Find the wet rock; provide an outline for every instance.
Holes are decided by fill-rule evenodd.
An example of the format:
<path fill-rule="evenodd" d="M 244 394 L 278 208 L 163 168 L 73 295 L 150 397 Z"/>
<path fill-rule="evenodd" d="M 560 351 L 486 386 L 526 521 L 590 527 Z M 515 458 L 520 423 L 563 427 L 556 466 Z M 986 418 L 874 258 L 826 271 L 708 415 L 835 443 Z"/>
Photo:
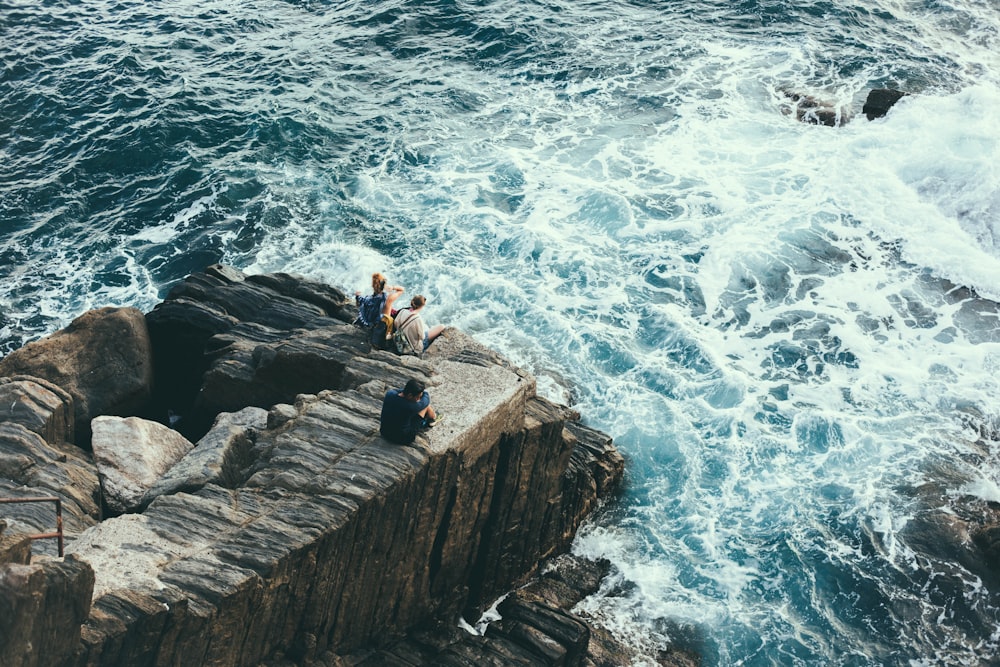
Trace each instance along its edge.
<path fill-rule="evenodd" d="M 93 436 L 92 444 L 105 504 L 114 515 L 140 508 L 145 494 L 158 480 L 166 472 L 187 454 L 194 445 L 178 433 L 161 424 L 136 417 L 123 418 L 110 416 L 100 416 L 92 421 Z"/>
<path fill-rule="evenodd" d="M 972 540 L 981 557 L 976 560 L 983 565 L 984 576 L 996 589 L 1000 589 L 1000 512 L 994 511 L 985 524 L 974 527 L 971 533 Z"/>
<path fill-rule="evenodd" d="M 893 106 L 903 97 L 907 95 L 907 93 L 891 89 L 874 89 L 869 92 L 863 107 L 863 112 L 869 121 L 877 118 L 884 117 Z"/>
<path fill-rule="evenodd" d="M 812 95 L 794 91 L 782 90 L 781 93 L 789 100 L 781 105 L 782 114 L 794 116 L 798 121 L 806 123 L 834 127 L 846 124 L 850 119 L 849 110 L 843 106 L 839 106 L 834 102 L 823 100 Z"/>
<path fill-rule="evenodd" d="M 47 380 L 70 394 L 74 401 L 77 444 L 88 446 L 90 433 L 89 425 L 92 418 L 101 415 L 130 415 L 143 411 L 151 394 L 153 364 L 150 340 L 143 313 L 133 308 L 103 308 L 85 313 L 73 321 L 68 327 L 40 340 L 32 342 L 0 359 L 0 376 L 30 375 Z"/>

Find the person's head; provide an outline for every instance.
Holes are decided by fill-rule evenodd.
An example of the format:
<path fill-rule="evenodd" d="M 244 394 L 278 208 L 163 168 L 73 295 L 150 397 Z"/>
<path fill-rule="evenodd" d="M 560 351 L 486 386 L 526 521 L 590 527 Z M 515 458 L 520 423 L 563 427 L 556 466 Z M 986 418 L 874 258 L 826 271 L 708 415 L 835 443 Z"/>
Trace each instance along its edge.
<path fill-rule="evenodd" d="M 425 384 L 419 380 L 415 379 L 409 379 L 403 389 L 403 396 L 412 400 L 417 400 L 422 396 L 425 390 Z"/>
<path fill-rule="evenodd" d="M 421 308 L 425 305 L 427 299 L 423 296 L 418 294 L 412 297 L 411 301 L 410 306 L 412 310 L 417 310 Z"/>
<path fill-rule="evenodd" d="M 372 284 L 373 294 L 379 294 L 384 290 L 387 280 L 383 274 L 377 272 L 372 274 Z"/>

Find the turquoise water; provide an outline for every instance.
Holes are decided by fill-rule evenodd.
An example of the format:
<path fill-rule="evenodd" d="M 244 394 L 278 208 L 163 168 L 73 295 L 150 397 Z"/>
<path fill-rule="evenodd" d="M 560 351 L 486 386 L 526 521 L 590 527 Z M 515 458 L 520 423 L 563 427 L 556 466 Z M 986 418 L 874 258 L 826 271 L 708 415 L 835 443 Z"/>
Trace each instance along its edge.
<path fill-rule="evenodd" d="M 574 550 L 612 559 L 616 577 L 580 608 L 652 655 L 667 640 L 697 649 L 709 665 L 975 665 L 996 663 L 1000 633 L 997 586 L 944 539 L 946 519 L 982 515 L 1000 502 L 997 431 L 1000 314 L 1000 9 L 995 2 L 524 2 L 0 2 L 0 352 L 60 328 L 89 307 L 129 304 L 148 311 L 183 275 L 219 261 L 253 272 L 292 271 L 354 290 L 376 269 L 429 298 L 427 320 L 460 326 L 536 375 L 542 394 L 575 405 L 588 423 L 611 434 L 627 459 L 626 491 L 581 533 Z M 840 129 L 803 124 L 786 114 L 790 92 L 812 95 L 854 117 Z M 886 118 L 867 123 L 859 112 L 869 89 L 884 86 L 912 92 Z"/>

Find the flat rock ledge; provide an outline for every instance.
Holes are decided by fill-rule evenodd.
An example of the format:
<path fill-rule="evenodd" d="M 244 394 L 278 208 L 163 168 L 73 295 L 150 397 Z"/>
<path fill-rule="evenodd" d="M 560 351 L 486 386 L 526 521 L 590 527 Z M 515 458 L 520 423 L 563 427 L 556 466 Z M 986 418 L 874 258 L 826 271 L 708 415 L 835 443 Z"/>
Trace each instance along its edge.
<path fill-rule="evenodd" d="M 65 517 L 66 556 L 58 557 L 53 539 L 26 541 L 25 534 L 53 531 L 52 509 L 43 503 L 0 505 L 0 659 L 0 665 L 318 665 L 391 664 L 630 665 L 630 651 L 568 611 L 575 600 L 595 590 L 607 564 L 572 564 L 557 597 L 510 593 L 539 576 L 541 564 L 566 552 L 583 520 L 620 485 L 624 464 L 609 437 L 581 424 L 578 413 L 537 396 L 534 378 L 452 328 L 420 359 L 371 350 L 353 322 L 354 306 L 342 291 L 289 274 L 250 276 L 217 264 L 189 277 L 148 314 L 122 308 L 92 311 L 48 339 L 28 344 L 0 361 L 0 387 L 7 396 L 22 397 L 0 416 L 0 498 L 59 497 Z M 89 422 L 108 413 L 168 425 L 194 446 L 166 471 L 136 470 L 126 507 L 107 502 L 102 465 L 89 439 L 102 436 Z M 390 444 L 377 434 L 381 396 L 411 377 L 423 378 L 445 421 L 406 447 Z M 474 619 L 504 594 L 500 619 L 479 636 L 457 629 L 461 618 Z M 167 445 L 158 428 L 141 429 L 143 448 Z M 99 363 L 107 357 L 117 381 Z M 696 664 L 684 658 L 662 664 Z"/>

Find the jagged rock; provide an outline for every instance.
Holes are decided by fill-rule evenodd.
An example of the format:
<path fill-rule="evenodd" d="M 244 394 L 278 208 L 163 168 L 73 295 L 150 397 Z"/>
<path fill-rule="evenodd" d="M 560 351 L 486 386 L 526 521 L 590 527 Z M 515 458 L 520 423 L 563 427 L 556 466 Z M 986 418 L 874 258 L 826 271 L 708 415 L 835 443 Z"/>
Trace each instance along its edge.
<path fill-rule="evenodd" d="M 95 468 L 87 452 L 68 443 L 48 444 L 36 433 L 17 423 L 9 421 L 0 423 L 0 497 L 9 498 L 58 497 L 62 500 L 63 525 L 66 535 L 74 535 L 95 524 L 100 518 L 100 488 Z M 11 533 L 30 534 L 55 532 L 57 520 L 54 503 L 29 503 L 3 504 L 2 511 Z M 41 540 L 36 543 L 35 551 L 56 554 L 57 547 L 53 540 Z"/>
<path fill-rule="evenodd" d="M 863 112 L 869 121 L 885 116 L 891 107 L 895 105 L 901 98 L 907 95 L 907 93 L 891 89 L 874 89 L 869 92 L 863 107 Z"/>
<path fill-rule="evenodd" d="M 291 402 L 298 393 L 317 393 L 323 390 L 340 388 L 346 367 L 358 353 L 358 330 L 351 325 L 341 324 L 331 327 L 282 335 L 274 329 L 272 338 L 263 342 L 250 336 L 266 331 L 258 326 L 240 326 L 213 339 L 211 344 L 221 349 L 211 367 L 206 373 L 195 404 L 197 418 L 203 420 L 225 411 L 234 411 L 246 406 L 267 408 L 278 403 Z"/>
<path fill-rule="evenodd" d="M 32 540 L 29 536 L 13 534 L 11 535 L 3 535 L 3 531 L 0 529 L 0 564 L 11 563 L 26 565 L 30 563 Z M 0 522 L 5 527 L 6 523 Z"/>
<path fill-rule="evenodd" d="M 243 471 L 250 467 L 256 433 L 268 427 L 268 412 L 260 408 L 249 407 L 234 413 L 223 413 L 218 416 L 212 428 L 185 456 L 168 470 L 144 495 L 140 505 L 146 508 L 157 496 L 181 492 L 193 492 L 209 484 L 215 484 L 228 488 L 234 488 L 244 481 Z"/>
<path fill-rule="evenodd" d="M 255 398 L 257 408 L 270 408 L 265 428 L 259 428 L 261 411 L 253 412 L 246 442 L 224 425 L 217 436 L 233 445 L 233 458 L 202 469 L 197 449 L 190 453 L 193 473 L 170 470 L 146 486 L 163 482 L 170 490 L 148 501 L 143 513 L 118 515 L 90 528 L 70 543 L 66 550 L 94 566 L 94 605 L 81 633 L 80 650 L 68 664 L 256 664 L 286 660 L 299 664 L 377 648 L 426 626 L 431 619 L 454 619 L 464 610 L 482 610 L 495 596 L 529 580 L 541 560 L 568 546 L 584 517 L 620 482 L 621 458 L 605 436 L 577 426 L 578 413 L 535 396 L 535 379 L 452 329 L 420 359 L 367 350 L 362 332 L 344 323 L 354 316 L 336 293 L 285 275 L 254 277 L 214 266 L 174 287 L 167 301 L 147 316 L 154 345 L 177 336 L 176 358 L 154 354 L 162 363 L 203 368 L 194 387 L 171 389 L 157 406 L 194 404 L 196 391 L 203 416 L 214 418 L 232 394 Z M 495 664 L 537 664 L 539 651 L 565 657 L 579 654 L 582 634 L 576 620 L 532 604 L 517 626 L 492 638 L 478 637 L 482 654 Z M 415 376 L 426 380 L 434 404 L 448 419 L 404 448 L 380 438 L 377 421 L 383 393 Z M 443 664 L 476 654 L 470 647 L 448 645 L 437 653 Z M 213 434 L 198 444 L 217 463 L 222 445 Z M 538 626 L 558 635 L 556 648 Z"/>
<path fill-rule="evenodd" d="M 190 451 L 194 445 L 180 434 L 159 423 L 135 417 L 100 416 L 92 421 L 93 436 L 92 440 L 94 456 L 106 506 L 115 514 L 132 511 L 141 507 L 144 494 L 155 484 L 159 478 Z"/>
<path fill-rule="evenodd" d="M 103 308 L 85 313 L 73 321 L 68 327 L 40 340 L 32 342 L 0 359 L 0 376 L 30 375 L 49 381 L 69 393 L 74 399 L 77 444 L 85 445 L 89 440 L 89 425 L 92 418 L 99 415 L 131 415 L 143 410 L 150 396 L 152 380 L 152 354 L 144 314 L 133 308 Z"/>
<path fill-rule="evenodd" d="M 67 392 L 54 384 L 43 379 L 30 376 L 17 375 L 10 377 L 0 377 L 0 421 L 12 421 L 20 424 L 39 435 L 48 442 L 73 442 L 75 425 L 73 399 Z"/>
<path fill-rule="evenodd" d="M 246 277 L 247 282 L 259 284 L 269 288 L 282 295 L 317 306 L 328 316 L 346 322 L 352 322 L 358 314 L 353 309 L 354 299 L 350 298 L 341 290 L 329 285 L 309 280 L 301 276 L 284 273 L 251 275 Z"/>
<path fill-rule="evenodd" d="M 146 316 L 154 348 L 157 383 L 151 414 L 166 415 L 168 410 L 184 416 L 177 428 L 191 439 L 199 439 L 220 411 L 236 411 L 250 405 L 267 408 L 274 403 L 292 398 L 281 391 L 288 382 L 280 379 L 263 394 L 281 393 L 282 398 L 269 401 L 261 399 L 242 403 L 238 400 L 224 401 L 225 389 L 220 393 L 213 389 L 213 381 L 225 387 L 231 375 L 250 372 L 247 364 L 262 363 L 264 376 L 272 366 L 276 372 L 287 357 L 253 359 L 255 343 L 280 343 L 288 339 L 292 330 L 306 327 L 313 329 L 340 325 L 354 320 L 353 302 L 335 288 L 287 274 L 247 276 L 229 267 L 214 264 L 203 273 L 195 274 L 173 288 L 167 298 Z M 209 388 L 205 388 L 205 374 L 214 360 L 216 376 L 208 378 Z M 308 350 L 285 349 L 286 354 L 309 354 Z M 313 384 L 312 392 L 324 388 Z M 231 360 L 218 360 L 228 354 Z M 232 335 L 225 334 L 238 327 Z"/>
<path fill-rule="evenodd" d="M 6 667 L 44 667 L 66 664 L 79 646 L 81 625 L 89 614 L 94 577 L 89 565 L 71 556 L 62 561 L 51 561 L 32 565 L 0 564 L 0 662 Z"/>
<path fill-rule="evenodd" d="M 455 624 L 442 622 L 410 634 L 404 639 L 376 650 L 351 653 L 343 656 L 324 655 L 321 663 L 332 665 L 342 664 L 360 667 L 383 667 L 396 665 L 410 667 L 436 667 L 440 665 L 501 665 L 614 667 L 635 664 L 645 664 L 634 648 L 617 641 L 610 632 L 599 627 L 588 627 L 584 619 L 570 610 L 580 600 L 597 591 L 611 566 L 607 560 L 591 560 L 564 554 L 547 563 L 541 573 L 524 586 L 504 597 L 497 605 L 497 615 L 476 625 L 480 635 L 459 629 Z M 699 662 L 696 655 L 680 650 L 671 650 L 658 658 L 657 664 L 681 667 L 695 667 Z M 264 663 L 268 667 L 283 667 L 279 661 Z"/>
<path fill-rule="evenodd" d="M 245 487 L 229 491 L 210 485 L 191 495 L 182 493 L 155 499 L 143 515 L 108 519 L 70 546 L 71 551 L 93 563 L 97 576 L 97 607 L 104 610 L 122 587 L 174 609 L 179 623 L 207 636 L 231 638 L 228 644 L 172 646 L 173 661 L 196 663 L 258 659 L 280 648 L 309 652 L 381 642 L 425 621 L 430 614 L 452 614 L 469 604 L 469 581 L 484 580 L 483 591 L 505 587 L 491 577 L 512 574 L 492 561 L 512 556 L 515 563 L 534 565 L 540 544 L 528 533 L 549 522 L 583 520 L 550 511 L 551 501 L 512 511 L 525 498 L 559 498 L 562 479 L 559 470 L 545 470 L 535 446 L 551 447 L 534 438 L 545 431 L 564 432 L 561 423 L 544 427 L 524 411 L 535 385 L 498 366 L 483 368 L 441 361 L 433 378 L 432 400 L 452 417 L 410 448 L 391 445 L 377 436 L 378 399 L 355 391 L 325 392 L 298 401 L 298 416 L 260 434 L 256 444 L 259 460 Z M 120 644 L 121 627 L 95 618 L 85 634 L 95 647 Z M 496 457 L 501 434 L 526 429 L 533 435 L 513 438 L 506 455 L 512 475 L 497 483 Z M 143 565 L 129 564 L 127 574 L 115 565 L 128 544 L 145 544 Z M 504 550 L 481 552 L 483 534 L 503 535 Z M 543 404 L 538 409 L 566 418 L 573 415 Z M 559 437 L 559 448 L 572 446 L 574 439 Z M 551 534 L 566 534 L 568 527 L 552 525 Z M 268 620 L 276 615 L 293 621 L 276 625 Z M 475 378 L 475 399 L 466 391 Z M 158 554 L 162 562 L 151 563 L 149 553 Z M 119 655 L 126 662 L 139 654 Z M 564 451 L 553 459 L 569 459 Z"/>

